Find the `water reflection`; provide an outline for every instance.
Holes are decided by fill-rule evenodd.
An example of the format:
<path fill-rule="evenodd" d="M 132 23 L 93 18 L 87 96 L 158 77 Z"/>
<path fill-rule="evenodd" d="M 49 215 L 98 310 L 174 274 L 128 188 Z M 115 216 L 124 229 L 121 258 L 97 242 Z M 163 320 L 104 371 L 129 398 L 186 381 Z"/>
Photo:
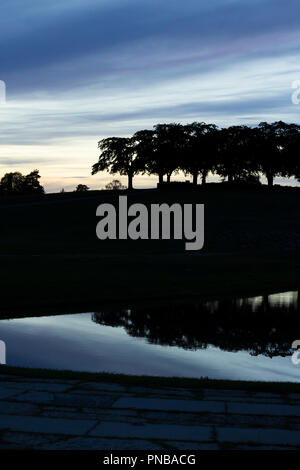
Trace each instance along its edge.
<path fill-rule="evenodd" d="M 56 315 L 40 317 L 29 317 L 0 321 L 0 338 L 7 343 L 7 365 L 31 367 L 113 372 L 129 374 L 196 377 L 205 376 L 212 378 L 251 380 L 300 381 L 300 368 L 293 365 L 290 359 L 292 342 L 300 337 L 299 292 L 288 293 L 244 299 L 226 300 L 199 303 L 172 304 L 150 308 L 104 311 L 91 313 Z"/>
<path fill-rule="evenodd" d="M 115 327 L 119 326 L 124 328 L 130 336 L 146 338 L 149 343 L 167 346 L 175 346 L 189 350 L 206 349 L 210 344 L 225 351 L 246 351 L 253 355 L 262 354 L 269 357 L 291 355 L 291 344 L 298 331 L 300 335 L 299 294 L 298 290 L 274 295 L 249 298 L 185 304 L 180 306 L 172 304 L 157 308 L 125 309 L 127 310 L 96 312 L 92 314 L 92 320 L 98 324 Z"/>

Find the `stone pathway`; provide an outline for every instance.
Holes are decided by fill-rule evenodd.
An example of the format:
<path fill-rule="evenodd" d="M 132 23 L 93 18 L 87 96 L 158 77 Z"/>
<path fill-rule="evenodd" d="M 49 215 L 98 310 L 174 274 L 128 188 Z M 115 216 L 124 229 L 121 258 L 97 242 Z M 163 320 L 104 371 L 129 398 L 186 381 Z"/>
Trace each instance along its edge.
<path fill-rule="evenodd" d="M 149 450 L 166 451 L 175 450 L 262 449 L 300 449 L 300 394 L 276 394 L 239 391 L 200 389 L 151 388 L 103 382 L 88 382 L 73 380 L 24 378 L 0 374 L 0 449 L 47 449 L 59 450 L 78 449 L 111 450 Z"/>

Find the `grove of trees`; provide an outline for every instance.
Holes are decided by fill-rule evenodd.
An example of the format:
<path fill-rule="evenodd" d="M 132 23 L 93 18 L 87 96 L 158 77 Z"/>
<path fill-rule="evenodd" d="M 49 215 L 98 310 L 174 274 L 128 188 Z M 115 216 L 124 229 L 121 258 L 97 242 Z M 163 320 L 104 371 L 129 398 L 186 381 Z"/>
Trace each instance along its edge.
<path fill-rule="evenodd" d="M 103 139 L 98 142 L 98 147 L 101 153 L 98 162 L 92 166 L 92 175 L 102 171 L 107 171 L 111 174 L 127 175 L 128 179 L 128 189 L 132 189 L 134 176 L 140 174 L 157 175 L 160 184 L 165 180 L 170 183 L 171 175 L 181 171 L 186 175 L 191 175 L 193 184 L 197 185 L 200 177 L 202 185 L 206 183 L 208 173 L 216 174 L 229 183 L 258 183 L 261 175 L 265 176 L 269 187 L 273 185 L 276 176 L 293 177 L 300 181 L 300 125 L 278 121 L 273 123 L 263 122 L 253 128 L 245 125 L 225 128 L 219 128 L 214 124 L 199 122 L 184 125 L 179 123 L 158 124 L 151 130 L 146 129 L 138 131 L 131 137 L 111 137 Z"/>
<path fill-rule="evenodd" d="M 0 181 L 0 195 L 23 194 L 44 194 L 44 189 L 39 182 L 40 176 L 38 170 L 34 170 L 27 175 L 24 175 L 19 172 L 13 172 L 5 174 Z"/>
<path fill-rule="evenodd" d="M 78 184 L 75 190 L 75 192 L 85 192 L 89 191 L 89 187 L 87 185 L 83 184 Z"/>

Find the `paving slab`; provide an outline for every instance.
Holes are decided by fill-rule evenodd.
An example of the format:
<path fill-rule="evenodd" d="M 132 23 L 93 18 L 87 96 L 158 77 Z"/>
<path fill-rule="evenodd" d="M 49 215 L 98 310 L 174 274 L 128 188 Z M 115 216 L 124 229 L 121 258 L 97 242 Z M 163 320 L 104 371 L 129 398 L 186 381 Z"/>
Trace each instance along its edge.
<path fill-rule="evenodd" d="M 128 386 L 128 391 L 135 394 L 149 396 L 149 395 L 166 396 L 178 396 L 184 398 L 189 398 L 194 396 L 194 392 L 190 390 L 182 389 L 157 388 L 134 386 L 135 387 L 131 386 L 129 388 Z"/>
<path fill-rule="evenodd" d="M 277 393 L 261 392 L 251 392 L 250 396 L 252 396 L 256 398 L 270 399 L 274 399 L 283 398 L 287 395 L 283 394 Z M 299 397 L 300 399 L 300 396 Z"/>
<path fill-rule="evenodd" d="M 130 438 L 153 439 L 166 439 L 171 438 L 175 440 L 206 441 L 212 441 L 212 430 L 208 427 L 176 425 L 154 424 L 135 425 L 121 422 L 102 422 L 93 429 L 90 434 L 92 436 L 115 437 Z"/>
<path fill-rule="evenodd" d="M 295 401 L 299 401 L 300 399 L 300 394 L 296 394 L 292 393 L 294 394 L 288 394 L 288 399 Z"/>
<path fill-rule="evenodd" d="M 32 390 L 52 392 L 64 392 L 70 389 L 74 386 L 73 384 L 63 383 L 48 383 L 50 382 L 45 383 L 39 382 L 35 383 L 31 381 L 21 382 L 20 381 L 16 382 L 0 381 L 0 388 L 12 388 L 26 390 Z"/>
<path fill-rule="evenodd" d="M 19 389 L 7 388 L 0 388 L 0 399 L 4 399 L 16 396 L 23 392 Z"/>
<path fill-rule="evenodd" d="M 19 402 L 25 402 L 41 404 L 50 404 L 54 402 L 54 394 L 49 392 L 32 390 L 34 391 L 26 391 L 23 393 L 19 393 L 15 400 Z"/>
<path fill-rule="evenodd" d="M 182 451 L 229 449 L 274 449 L 279 450 L 300 448 L 300 394 L 281 395 L 233 390 L 200 390 L 131 386 L 96 382 L 23 378 L 12 376 L 11 379 L 0 375 L 0 415 L 1 449 L 54 449 L 137 450 L 167 450 L 171 448 Z"/>
<path fill-rule="evenodd" d="M 274 429 L 252 428 L 226 427 L 218 427 L 216 431 L 217 435 L 217 439 L 219 442 L 240 443 L 238 444 L 251 442 L 260 444 L 281 445 L 300 446 L 300 433 L 286 429 L 282 430 Z"/>
<path fill-rule="evenodd" d="M 219 450 L 219 446 L 217 444 L 207 443 L 204 444 L 200 442 L 199 443 L 195 442 L 190 442 L 170 441 L 165 441 L 166 445 L 174 447 L 177 450 L 185 450 L 189 451 L 196 450 L 202 451 L 200 450 Z"/>
<path fill-rule="evenodd" d="M 63 406 L 74 406 L 85 407 L 94 408 L 92 407 L 99 408 L 104 408 L 102 409 L 108 408 L 114 403 L 115 399 L 111 394 L 99 395 L 90 395 L 70 393 L 64 394 L 55 394 L 55 401 L 56 405 Z"/>
<path fill-rule="evenodd" d="M 85 383 L 81 383 L 77 386 L 77 390 L 81 390 L 98 391 L 96 390 L 102 391 L 119 392 L 123 392 L 127 389 L 123 386 L 118 384 L 108 383 L 102 382 L 104 383 L 98 382 L 83 382 Z"/>
<path fill-rule="evenodd" d="M 134 395 L 130 393 L 117 391 L 102 390 L 98 389 L 94 390 L 82 389 L 72 389 L 71 391 L 67 392 L 69 394 L 82 396 L 101 397 L 105 397 L 109 396 L 114 399 L 116 399 L 122 396 L 129 397 L 134 397 Z"/>
<path fill-rule="evenodd" d="M 15 446 L 15 447 L 20 449 L 25 448 L 33 449 L 31 448 L 38 448 L 43 445 L 56 441 L 62 437 L 60 436 L 50 434 L 46 435 L 26 432 L 26 433 L 19 432 L 13 431 L 5 431 L 1 433 L 1 439 L 3 443 Z"/>
<path fill-rule="evenodd" d="M 220 413 L 225 412 L 225 407 L 222 402 L 206 401 L 166 399 L 160 398 L 120 398 L 113 403 L 113 408 L 127 408 L 145 410 L 158 410 L 182 412 L 205 412 Z"/>
<path fill-rule="evenodd" d="M 201 392 L 203 393 L 203 397 L 206 401 L 206 399 L 211 400 L 219 400 L 228 401 L 237 400 L 241 401 L 246 399 L 250 396 L 248 391 L 236 390 L 219 390 L 209 389 L 205 389 Z"/>
<path fill-rule="evenodd" d="M 161 445 L 146 440 L 114 439 L 110 439 L 94 438 L 88 437 L 90 438 L 73 438 L 65 440 L 52 443 L 48 443 L 41 445 L 37 446 L 38 449 L 43 450 L 110 450 L 108 451 L 125 450 L 131 451 L 138 450 L 145 450 L 162 451 L 165 449 Z"/>
<path fill-rule="evenodd" d="M 35 433 L 73 435 L 82 435 L 88 432 L 98 422 L 91 420 L 59 419 L 31 416 L 18 416 L 16 415 L 0 414 L 0 429 Z"/>
<path fill-rule="evenodd" d="M 5 414 L 11 414 L 30 415 L 34 415 L 39 413 L 40 412 L 40 408 L 36 404 L 30 403 L 23 403 L 4 401 L 0 401 L 0 414 L 4 413 Z"/>
<path fill-rule="evenodd" d="M 176 424 L 193 425 L 197 424 L 202 425 L 227 424 L 227 415 L 224 413 L 197 413 L 175 412 L 154 411 L 144 410 L 137 410 L 139 416 L 144 418 L 147 421 L 154 423 Z M 119 408 L 117 412 L 121 411 Z M 125 410 L 128 412 L 131 410 Z"/>
<path fill-rule="evenodd" d="M 228 413 L 263 415 L 282 416 L 300 416 L 300 406 L 296 405 L 292 405 L 280 404 L 279 405 L 273 404 L 268 404 L 246 403 L 228 403 L 227 408 Z"/>
<path fill-rule="evenodd" d="M 235 450 L 244 450 L 248 451 L 255 450 L 262 450 L 260 451 L 267 450 L 267 451 L 274 450 L 280 451 L 295 450 L 299 450 L 299 448 L 297 447 L 288 446 L 268 445 L 263 445 L 258 447 L 254 447 L 250 445 L 237 445 L 232 449 Z"/>

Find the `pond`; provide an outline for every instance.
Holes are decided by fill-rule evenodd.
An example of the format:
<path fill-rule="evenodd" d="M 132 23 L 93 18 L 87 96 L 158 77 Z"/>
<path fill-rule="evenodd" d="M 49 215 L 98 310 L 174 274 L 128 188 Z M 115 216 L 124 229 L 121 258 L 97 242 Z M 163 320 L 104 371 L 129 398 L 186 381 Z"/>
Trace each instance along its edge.
<path fill-rule="evenodd" d="M 65 369 L 95 372 L 110 372 L 139 375 L 194 377 L 205 377 L 221 379 L 283 381 L 300 382 L 300 366 L 295 366 L 291 360 L 292 351 L 291 346 L 294 340 L 300 339 L 299 294 L 295 291 L 261 297 L 204 302 L 172 303 L 149 308 L 114 310 L 105 310 L 97 312 L 20 318 L 0 321 L 0 339 L 5 341 L 7 350 L 7 365 L 40 368 Z"/>

